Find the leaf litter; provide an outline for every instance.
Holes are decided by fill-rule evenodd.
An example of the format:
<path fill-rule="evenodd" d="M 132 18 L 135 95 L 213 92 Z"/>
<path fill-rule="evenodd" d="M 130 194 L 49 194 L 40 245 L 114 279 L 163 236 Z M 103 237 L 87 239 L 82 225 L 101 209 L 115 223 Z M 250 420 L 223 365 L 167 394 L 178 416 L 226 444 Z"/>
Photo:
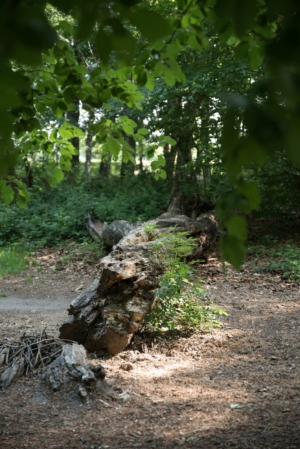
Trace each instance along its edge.
<path fill-rule="evenodd" d="M 299 332 L 300 328 L 299 283 L 286 281 L 269 273 L 256 273 L 246 264 L 239 273 L 228 268 L 226 278 L 223 277 L 221 264 L 216 256 L 207 265 L 198 265 L 196 277 L 204 279 L 209 299 L 228 312 L 228 317 L 222 317 L 223 328 L 214 330 L 210 333 L 187 332 L 168 339 L 155 335 L 136 336 L 127 350 L 113 358 L 103 354 L 91 354 L 99 358 L 107 373 L 106 377 L 111 389 L 99 393 L 98 400 L 80 404 L 60 398 L 59 394 L 51 394 L 41 388 L 39 381 L 30 375 L 13 384 L 10 389 L 1 391 L 0 430 L 1 448 L 78 448 L 177 448 L 281 448 L 300 448 L 300 379 Z M 1 290 L 8 296 L 2 299 L 9 302 L 11 295 L 26 298 L 41 297 L 46 304 L 61 297 L 71 300 L 77 296 L 76 287 L 86 288 L 98 273 L 94 265 L 73 263 L 58 270 L 52 268 L 55 256 L 37 267 L 33 266 L 22 274 L 1 279 Z M 57 338 L 59 325 L 65 320 L 66 311 L 55 310 L 5 310 L 0 313 L 0 339 L 17 339 L 26 331 L 40 333 L 46 327 L 49 334 Z M 130 365 L 133 369 L 120 369 L 121 364 Z"/>

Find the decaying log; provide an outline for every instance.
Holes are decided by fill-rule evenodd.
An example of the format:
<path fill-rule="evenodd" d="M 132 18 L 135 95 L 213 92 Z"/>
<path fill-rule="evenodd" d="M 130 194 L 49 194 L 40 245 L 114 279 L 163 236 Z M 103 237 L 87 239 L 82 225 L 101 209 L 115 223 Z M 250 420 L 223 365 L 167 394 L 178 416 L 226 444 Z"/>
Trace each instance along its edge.
<path fill-rule="evenodd" d="M 91 237 L 100 243 L 103 243 L 103 239 L 102 234 L 107 225 L 106 223 L 102 223 L 94 214 L 90 213 L 87 217 L 86 224 L 87 229 Z"/>
<path fill-rule="evenodd" d="M 107 249 L 111 249 L 115 245 L 132 230 L 142 225 L 142 222 L 130 223 L 124 220 L 116 220 L 108 225 L 106 223 L 102 223 L 94 214 L 90 213 L 87 217 L 86 225 L 91 237 L 104 245 Z M 193 194 L 187 197 L 183 192 L 179 191 L 173 193 L 169 202 L 168 210 L 160 216 L 163 217 L 171 217 L 180 215 L 184 215 L 195 220 L 200 215 L 213 210 L 215 206 L 215 204 L 209 200 L 201 198 L 198 194 Z"/>
<path fill-rule="evenodd" d="M 60 328 L 60 338 L 74 340 L 84 345 L 88 351 L 105 350 L 111 354 L 116 354 L 123 350 L 129 343 L 134 333 L 140 329 L 147 314 L 152 310 L 156 303 L 155 292 L 159 285 L 161 277 L 164 271 L 164 265 L 154 249 L 160 234 L 168 232 L 172 229 L 180 232 L 185 231 L 198 242 L 198 246 L 189 257 L 202 258 L 207 250 L 215 241 L 218 229 L 217 222 L 212 214 L 203 214 L 195 220 L 183 215 L 163 216 L 132 229 L 113 249 L 111 253 L 100 261 L 100 270 L 99 277 L 91 286 L 72 302 L 67 320 Z M 149 229 L 149 225 L 155 225 L 155 230 L 145 231 L 145 226 Z"/>
<path fill-rule="evenodd" d="M 108 225 L 102 222 L 96 218 L 93 214 L 89 214 L 87 218 L 87 228 L 91 236 L 97 241 L 105 246 L 106 248 L 111 249 L 115 245 L 126 235 L 133 229 L 137 227 L 141 223 L 136 223 L 132 224 L 124 220 L 116 220 Z"/>

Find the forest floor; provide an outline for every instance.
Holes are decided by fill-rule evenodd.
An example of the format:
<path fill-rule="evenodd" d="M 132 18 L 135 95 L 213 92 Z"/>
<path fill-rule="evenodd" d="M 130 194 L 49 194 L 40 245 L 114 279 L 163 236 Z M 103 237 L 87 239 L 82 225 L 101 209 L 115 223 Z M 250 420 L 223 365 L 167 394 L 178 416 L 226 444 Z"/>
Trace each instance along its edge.
<path fill-rule="evenodd" d="M 209 298 L 229 313 L 228 317 L 220 317 L 224 327 L 206 333 L 196 332 L 171 338 L 147 337 L 144 345 L 137 337 L 126 351 L 115 357 L 104 357 L 101 361 L 106 371 L 106 380 L 111 387 L 109 393 L 99 393 L 97 397 L 84 404 L 63 401 L 58 393 L 49 393 L 36 377 L 23 378 L 5 391 L 0 391 L 0 449 L 31 448 L 63 449 L 146 448 L 261 448 L 300 449 L 300 283 L 283 281 L 278 275 L 256 273 L 249 260 L 240 271 L 229 270 L 224 278 L 218 257 L 211 257 L 206 265 L 198 265 L 196 276 L 202 278 Z M 0 342 L 7 338 L 19 338 L 24 332 L 31 334 L 47 329 L 48 334 L 58 336 L 58 329 L 66 317 L 68 304 L 97 276 L 97 266 L 77 260 L 62 266 L 60 262 L 62 253 L 44 250 L 31 255 L 34 262 L 27 271 L 0 279 Z"/>

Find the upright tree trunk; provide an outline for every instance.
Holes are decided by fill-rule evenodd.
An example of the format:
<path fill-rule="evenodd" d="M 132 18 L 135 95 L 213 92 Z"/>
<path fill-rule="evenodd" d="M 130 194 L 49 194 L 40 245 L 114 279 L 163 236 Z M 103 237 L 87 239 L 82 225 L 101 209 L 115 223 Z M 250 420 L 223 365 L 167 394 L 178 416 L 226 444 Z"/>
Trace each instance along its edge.
<path fill-rule="evenodd" d="M 192 158 L 192 151 L 193 141 L 192 136 L 186 133 L 184 133 L 177 137 L 176 142 L 176 163 L 174 180 L 173 185 L 173 192 L 179 190 L 185 190 L 186 186 L 190 192 L 194 191 L 194 192 L 198 191 L 197 180 L 195 169 Z"/>
<path fill-rule="evenodd" d="M 177 153 L 176 146 L 172 146 L 168 144 L 167 143 L 164 147 L 163 152 L 166 163 L 165 170 L 167 174 L 167 180 L 172 181 L 174 174 L 175 169 L 176 153 Z"/>
<path fill-rule="evenodd" d="M 140 174 L 143 173 L 144 169 L 143 160 L 144 152 L 143 143 L 141 142 L 139 142 L 138 147 L 138 161 L 139 159 L 138 169 Z"/>
<path fill-rule="evenodd" d="M 125 162 L 124 159 L 124 155 L 123 157 L 121 167 L 121 178 L 133 176 L 135 171 L 135 164 L 131 161 L 129 160 Z M 125 139 L 131 147 L 132 149 L 132 155 L 135 159 L 136 155 L 136 143 L 132 136 L 126 136 Z"/>
<path fill-rule="evenodd" d="M 32 188 L 33 187 L 33 183 L 34 181 L 32 169 L 29 161 L 26 155 L 23 160 L 24 160 L 25 176 L 24 182 L 28 188 Z"/>
<path fill-rule="evenodd" d="M 91 169 L 92 149 L 93 144 L 92 142 L 93 134 L 90 128 L 93 123 L 94 119 L 94 112 L 92 111 L 91 110 L 89 114 L 88 129 L 86 141 L 86 153 L 85 170 L 86 180 L 90 185 L 91 181 Z"/>
<path fill-rule="evenodd" d="M 209 156 L 210 132 L 209 126 L 210 112 L 210 108 L 209 99 L 203 103 L 201 110 L 201 115 L 200 138 L 200 143 L 197 149 L 196 162 L 196 170 L 198 177 L 201 173 L 203 177 L 203 188 L 205 195 L 207 190 L 207 184 L 208 186 L 210 172 L 209 161 L 210 157 Z M 200 190 L 201 188 L 200 184 L 199 186 Z"/>
<path fill-rule="evenodd" d="M 73 125 L 78 127 L 79 125 L 79 119 L 80 115 L 79 108 L 79 100 L 76 96 L 73 101 L 74 106 L 74 110 L 72 111 L 67 111 L 66 116 L 69 122 Z M 77 154 L 73 155 L 72 156 L 72 168 L 74 169 L 78 169 L 79 167 L 79 152 L 80 144 L 79 137 L 75 137 L 71 139 L 71 142 L 75 149 L 77 150 Z"/>
<path fill-rule="evenodd" d="M 111 169 L 111 155 L 110 153 L 106 153 L 101 156 L 101 161 L 99 167 L 99 172 L 100 178 L 103 178 L 108 179 L 110 175 Z"/>

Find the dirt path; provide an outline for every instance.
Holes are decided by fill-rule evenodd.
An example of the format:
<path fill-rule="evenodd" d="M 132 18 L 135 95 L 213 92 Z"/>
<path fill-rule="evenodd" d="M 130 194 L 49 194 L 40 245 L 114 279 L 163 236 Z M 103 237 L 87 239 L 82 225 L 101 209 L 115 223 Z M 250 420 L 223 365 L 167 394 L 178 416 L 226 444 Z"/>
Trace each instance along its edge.
<path fill-rule="evenodd" d="M 222 320 L 225 327 L 206 334 L 199 333 L 166 341 L 149 341 L 144 353 L 137 351 L 137 339 L 127 351 L 113 358 L 103 358 L 102 363 L 106 369 L 108 383 L 113 387 L 112 393 L 102 394 L 94 401 L 86 404 L 64 403 L 59 399 L 59 393 L 52 395 L 43 390 L 38 380 L 30 378 L 22 380 L 5 392 L 0 392 L 0 447 L 4 449 L 25 448 L 41 449 L 114 448 L 225 448 L 300 449 L 300 340 L 300 292 L 298 284 L 284 283 L 278 278 L 256 275 L 246 268 L 242 273 L 230 272 L 227 279 L 223 279 L 218 261 L 211 261 L 208 265 L 199 267 L 199 274 L 205 281 L 210 297 L 230 314 Z M 8 295 L 0 299 L 0 338 L 20 336 L 25 330 L 29 333 L 46 328 L 54 334 L 66 315 L 63 306 L 79 293 L 73 290 L 85 288 L 96 274 L 95 270 L 66 272 L 40 271 L 35 284 L 28 282 L 28 277 L 37 275 L 31 270 L 17 277 L 11 277 L 0 281 L 0 291 Z M 8 310 L 8 303 L 22 309 Z M 11 301 L 12 297 L 26 299 L 21 305 L 19 299 Z"/>

